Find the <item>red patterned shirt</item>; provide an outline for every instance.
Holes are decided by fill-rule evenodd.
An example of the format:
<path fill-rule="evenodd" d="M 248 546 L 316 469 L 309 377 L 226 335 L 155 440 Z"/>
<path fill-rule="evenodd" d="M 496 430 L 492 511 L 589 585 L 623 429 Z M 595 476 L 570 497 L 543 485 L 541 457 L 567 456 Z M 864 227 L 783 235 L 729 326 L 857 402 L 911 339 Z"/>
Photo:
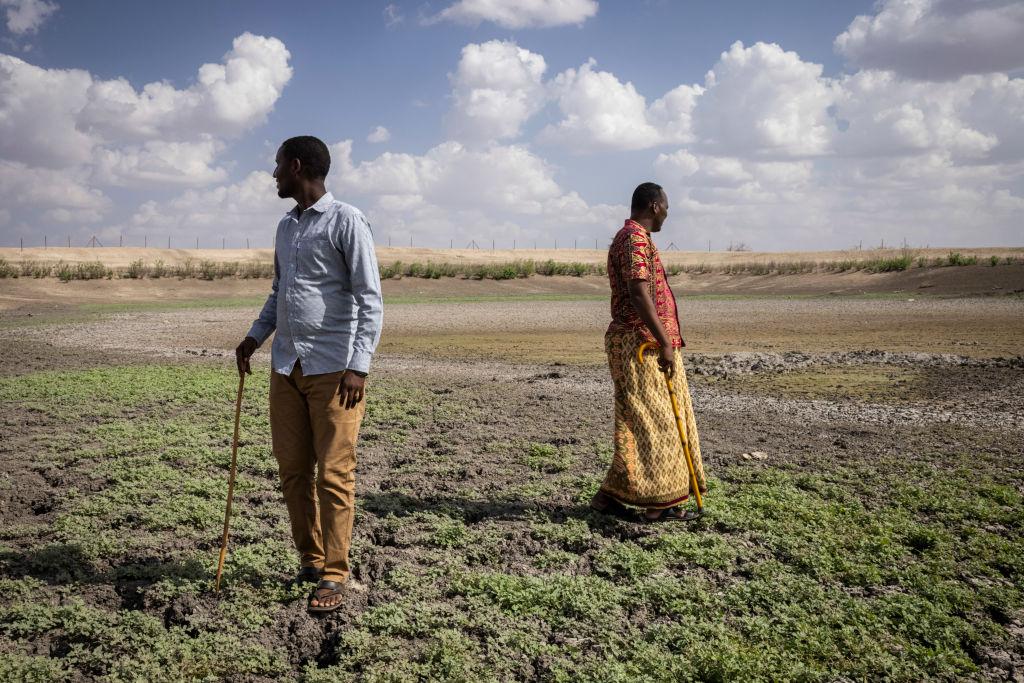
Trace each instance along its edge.
<path fill-rule="evenodd" d="M 683 347 L 675 298 L 668 284 L 658 251 L 646 229 L 632 220 L 627 220 L 624 226 L 616 235 L 609 249 L 607 267 L 611 288 L 611 307 L 612 321 L 608 329 L 609 333 L 637 331 L 650 341 L 657 341 L 630 301 L 628 285 L 630 280 L 646 280 L 659 318 L 674 347 Z"/>

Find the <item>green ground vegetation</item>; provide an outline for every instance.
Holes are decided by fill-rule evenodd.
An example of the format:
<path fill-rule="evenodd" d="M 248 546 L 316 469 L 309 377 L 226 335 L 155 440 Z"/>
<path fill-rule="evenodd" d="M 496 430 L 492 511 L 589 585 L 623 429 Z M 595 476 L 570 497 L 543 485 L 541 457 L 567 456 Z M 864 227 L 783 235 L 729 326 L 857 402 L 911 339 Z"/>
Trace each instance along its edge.
<path fill-rule="evenodd" d="M 276 679 L 315 682 L 361 680 L 731 681 L 948 680 L 977 677 L 987 651 L 1014 647 L 1007 626 L 1024 607 L 1024 476 L 987 453 L 948 451 L 849 459 L 809 471 L 796 465 L 724 464 L 713 474 L 706 518 L 690 526 L 639 526 L 595 515 L 585 506 L 611 456 L 610 443 L 536 441 L 527 437 L 450 443 L 451 432 L 489 409 L 408 381 L 376 380 L 363 432 L 368 450 L 393 454 L 387 464 L 363 462 L 375 483 L 360 490 L 353 561 L 375 596 L 308 658 L 295 662 L 287 621 L 303 603 L 303 592 L 285 582 L 296 566 L 269 446 L 265 373 L 252 376 L 244 409 L 232 546 L 221 594 L 211 592 L 226 486 L 235 378 L 230 371 L 196 364 L 38 373 L 0 380 L 0 396 L 10 422 L 36 425 L 18 432 L 18 453 L 56 487 L 46 522 L 5 526 L 0 536 L 0 679 L 7 681 Z M 445 494 L 424 498 L 421 485 L 426 481 L 446 481 Z M 492 484 L 482 491 L 474 475 Z"/>
<path fill-rule="evenodd" d="M 0 258 L 0 278 L 35 277 L 56 277 L 64 281 L 106 278 L 155 279 L 169 277 L 211 280 L 230 278 L 245 279 L 274 277 L 273 263 L 268 261 L 226 262 L 188 259 L 172 266 L 160 260 L 150 263 L 137 259 L 126 267 L 110 268 L 98 261 L 72 264 L 61 261 L 54 263 L 28 260 L 15 263 Z M 992 266 L 1021 264 L 1021 257 L 992 255 L 987 257 L 951 252 L 946 256 L 932 257 L 919 256 L 913 249 L 902 249 L 888 256 L 827 261 L 805 260 L 778 260 L 736 261 L 729 263 L 668 264 L 665 271 L 672 276 L 682 273 L 700 274 L 709 273 L 763 275 L 812 273 L 836 273 L 862 271 L 872 273 L 903 271 L 913 268 L 930 268 L 977 265 L 979 261 Z M 480 280 L 507 280 L 541 276 L 571 276 L 606 275 L 606 264 L 591 262 L 519 259 L 490 265 L 426 261 L 406 263 L 399 261 L 379 265 L 381 279 L 420 278 L 426 279 L 457 278 Z"/>

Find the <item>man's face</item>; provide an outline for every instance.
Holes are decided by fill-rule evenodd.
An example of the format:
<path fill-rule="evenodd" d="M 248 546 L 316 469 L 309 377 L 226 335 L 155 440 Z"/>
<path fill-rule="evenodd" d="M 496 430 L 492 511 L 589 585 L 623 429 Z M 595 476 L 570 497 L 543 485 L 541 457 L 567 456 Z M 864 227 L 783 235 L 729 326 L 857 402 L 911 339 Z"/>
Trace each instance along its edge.
<path fill-rule="evenodd" d="M 277 152 L 275 159 L 276 166 L 273 175 L 277 183 L 277 190 L 279 198 L 286 198 L 293 197 L 295 193 L 297 185 L 296 160 L 287 159 L 279 148 Z"/>
<path fill-rule="evenodd" d="M 653 217 L 651 230 L 654 232 L 660 231 L 662 226 L 668 215 L 669 204 L 666 193 L 662 189 L 660 199 L 652 204 L 652 209 Z"/>

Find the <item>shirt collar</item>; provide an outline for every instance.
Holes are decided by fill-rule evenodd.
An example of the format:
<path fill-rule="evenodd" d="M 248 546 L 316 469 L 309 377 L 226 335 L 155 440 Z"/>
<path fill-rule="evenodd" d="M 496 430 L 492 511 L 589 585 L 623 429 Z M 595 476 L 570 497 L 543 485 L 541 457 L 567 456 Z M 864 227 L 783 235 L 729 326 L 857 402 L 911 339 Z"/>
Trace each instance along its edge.
<path fill-rule="evenodd" d="M 635 221 L 631 219 L 626 219 L 624 227 L 642 230 L 644 232 L 649 234 L 649 230 L 648 230 L 643 226 Z"/>
<path fill-rule="evenodd" d="M 308 208 L 316 211 L 320 213 L 325 213 L 334 200 L 332 193 L 328 191 L 319 199 Z M 298 205 L 295 205 L 289 213 L 293 218 L 297 219 L 301 215 L 302 211 Z"/>

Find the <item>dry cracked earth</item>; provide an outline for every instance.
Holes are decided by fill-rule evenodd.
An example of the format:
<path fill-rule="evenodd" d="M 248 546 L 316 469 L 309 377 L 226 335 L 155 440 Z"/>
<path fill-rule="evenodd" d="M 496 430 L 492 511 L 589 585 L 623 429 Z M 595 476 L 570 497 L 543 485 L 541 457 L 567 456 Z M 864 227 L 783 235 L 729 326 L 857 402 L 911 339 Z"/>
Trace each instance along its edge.
<path fill-rule="evenodd" d="M 859 511 L 891 510 L 894 498 L 936 485 L 938 501 L 907 514 L 922 524 L 958 508 L 969 510 L 978 491 L 958 483 L 976 467 L 1013 508 L 1024 494 L 1024 339 L 1020 335 L 1024 301 L 1012 298 L 905 300 L 760 298 L 685 302 L 689 371 L 706 467 L 713 478 L 709 518 L 687 531 L 602 519 L 585 506 L 610 458 L 611 386 L 598 346 L 607 310 L 603 301 L 409 303 L 387 307 L 386 332 L 368 389 L 390 401 L 371 414 L 361 439 L 353 582 L 341 611 L 326 618 L 310 617 L 298 593 L 273 594 L 270 611 L 251 618 L 245 604 L 265 598 L 263 583 L 285 583 L 293 568 L 265 432 L 253 427 L 242 441 L 253 454 L 236 501 L 236 548 L 270 535 L 283 550 L 249 582 L 240 563 L 228 579 L 235 620 L 255 619 L 244 640 L 270 659 L 244 651 L 235 669 L 196 669 L 230 680 L 306 679 L 428 679 L 569 680 L 602 678 L 580 662 L 608 660 L 606 680 L 633 680 L 641 674 L 609 650 L 614 639 L 670 628 L 673 619 L 653 603 L 613 602 L 603 608 L 628 623 L 603 642 L 585 605 L 557 614 L 522 607 L 493 576 L 530 580 L 558 575 L 585 587 L 597 576 L 619 591 L 694 572 L 701 581 L 726 593 L 760 577 L 758 568 L 781 563 L 859 599 L 906 590 L 889 576 L 858 582 L 848 570 L 822 568 L 782 541 L 737 522 L 739 513 L 715 500 L 784 476 L 786 495 L 825 494 L 833 484 L 856 492 Z M 207 580 L 208 563 L 196 568 L 180 558 L 216 554 L 221 500 L 212 495 L 193 536 L 164 533 L 157 544 L 125 542 L 97 555 L 53 559 L 44 553 L 68 547 L 67 492 L 86 497 L 117 478 L 81 464 L 101 462 L 97 453 L 67 462 L 35 455 L 56 439 L 78 449 L 101 448 L 94 428 L 112 418 L 83 395 L 54 414 L 25 398 L 15 381 L 43 373 L 74 376 L 97 369 L 169 366 L 230 375 L 233 347 L 256 312 L 251 308 L 144 311 L 28 321 L 25 310 L 7 311 L 0 327 L 0 369 L 8 387 L 3 408 L 2 571 L 7 580 L 34 580 L 30 600 L 54 610 L 81 603 L 98 611 L 146 614 L 169 632 L 200 635 L 224 617 L 223 599 L 206 589 L 184 589 Z M 991 522 L 993 534 L 1013 541 L 1007 558 L 987 575 L 942 573 L 970 588 L 973 580 L 1000 592 L 954 609 L 978 632 L 951 645 L 909 634 L 880 647 L 896 660 L 928 657 L 901 650 L 907 645 L 956 650 L 950 664 L 890 669 L 888 676 L 1024 680 L 1024 623 L 1018 510 Z M 6 597 L 0 652 L 11 656 L 10 672 L 49 671 L 39 660 L 70 662 L 67 680 L 117 678 L 130 668 L 80 651 L 98 645 L 69 625 L 43 627 L 16 611 Z M 808 655 L 805 680 L 850 680 L 887 672 L 816 651 Z M 701 558 L 681 565 L 665 538 L 709 534 L 707 551 L 728 557 L 717 565 Z M 267 354 L 260 352 L 245 411 L 253 426 L 265 418 Z M 754 667 L 716 670 L 706 655 L 694 679 L 771 676 Z M 233 385 L 229 378 L 209 408 L 219 428 L 229 427 Z M 783 497 L 749 514 L 783 523 L 791 500 Z M 635 568 L 621 549 L 646 551 L 655 568 Z M 225 429 L 213 441 L 211 457 L 226 459 L 230 435 Z M 139 400 L 138 416 L 154 414 L 161 402 L 153 396 Z M 488 625 L 464 616 L 488 600 Z M 766 652 L 787 650 L 765 634 Z M 185 408 L 168 399 L 167 420 Z M 133 420 L 130 406 L 114 411 L 117 419 Z M 655 679 L 672 680 L 669 664 Z"/>

